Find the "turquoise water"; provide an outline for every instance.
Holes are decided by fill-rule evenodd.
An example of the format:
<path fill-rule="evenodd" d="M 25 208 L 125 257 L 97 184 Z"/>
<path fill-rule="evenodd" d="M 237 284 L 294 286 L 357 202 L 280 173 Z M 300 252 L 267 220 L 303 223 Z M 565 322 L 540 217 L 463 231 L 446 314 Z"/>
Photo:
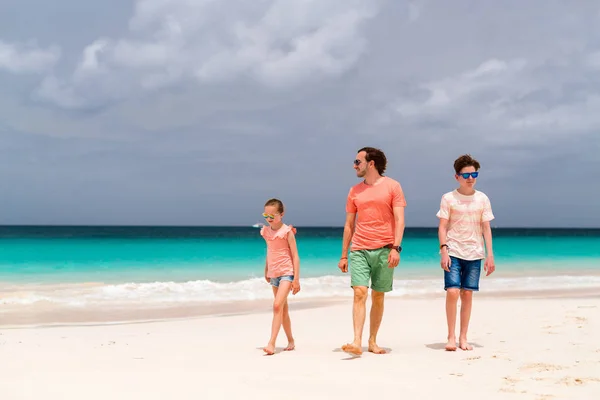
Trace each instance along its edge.
<path fill-rule="evenodd" d="M 262 290 L 266 245 L 255 227 L 195 227 L 0 227 L 0 283 L 6 287 L 30 287 L 34 285 L 100 283 L 103 293 L 95 293 L 99 297 L 115 298 L 124 297 L 162 301 L 173 298 L 202 300 L 219 298 L 238 299 L 254 298 Z M 561 285 L 560 276 L 570 275 L 569 285 L 590 285 L 600 278 L 600 229 L 565 230 L 561 229 L 494 229 L 493 240 L 497 270 L 488 286 L 526 288 L 533 286 L 546 289 Z M 301 260 L 301 277 L 317 296 L 340 293 L 346 290 L 348 277 L 336 268 L 341 249 L 342 228 L 298 228 L 297 239 Z M 399 293 L 406 293 L 412 290 L 438 290 L 440 276 L 437 230 L 433 228 L 408 228 L 405 233 L 401 263 L 396 273 Z M 85 296 L 90 292 L 72 292 L 69 299 Z M 21 292 L 19 301 L 29 301 Z"/>

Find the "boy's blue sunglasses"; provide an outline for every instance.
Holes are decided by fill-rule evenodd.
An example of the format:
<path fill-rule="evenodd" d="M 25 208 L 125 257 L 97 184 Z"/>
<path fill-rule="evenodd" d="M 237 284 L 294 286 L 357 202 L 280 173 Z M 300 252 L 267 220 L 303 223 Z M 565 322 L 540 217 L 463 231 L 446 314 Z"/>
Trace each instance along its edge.
<path fill-rule="evenodd" d="M 468 179 L 470 175 L 473 178 L 477 178 L 478 176 L 478 172 L 472 172 L 470 173 L 463 173 L 458 175 L 462 176 L 464 179 Z"/>

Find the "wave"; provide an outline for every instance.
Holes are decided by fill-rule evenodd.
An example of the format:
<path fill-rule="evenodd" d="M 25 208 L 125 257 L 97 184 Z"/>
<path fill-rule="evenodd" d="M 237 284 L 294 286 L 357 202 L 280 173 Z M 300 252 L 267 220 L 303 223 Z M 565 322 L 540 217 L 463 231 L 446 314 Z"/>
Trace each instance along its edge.
<path fill-rule="evenodd" d="M 149 307 L 205 303 L 216 303 L 272 299 L 272 292 L 267 282 L 262 278 L 250 279 L 226 283 L 203 280 L 180 282 L 129 283 L 117 284 L 38 285 L 34 287 L 25 285 L 13 287 L 3 293 L 0 302 L 6 305 L 34 305 L 42 303 L 73 307 L 102 306 L 124 306 L 128 305 Z M 549 276 L 497 278 L 481 278 L 480 289 L 486 293 L 587 289 L 600 288 L 600 276 Z M 343 297 L 352 297 L 349 276 L 322 276 L 324 277 L 305 278 L 301 281 L 302 289 L 298 295 L 290 297 L 291 301 L 299 299 Z M 443 293 L 443 279 L 395 279 L 393 291 L 387 294 L 388 297 L 415 297 Z"/>

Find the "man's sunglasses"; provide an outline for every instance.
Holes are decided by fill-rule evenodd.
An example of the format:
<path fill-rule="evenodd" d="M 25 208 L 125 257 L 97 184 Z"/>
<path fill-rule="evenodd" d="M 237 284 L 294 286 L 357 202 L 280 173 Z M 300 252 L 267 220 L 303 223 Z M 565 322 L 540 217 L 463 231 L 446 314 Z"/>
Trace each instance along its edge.
<path fill-rule="evenodd" d="M 477 178 L 478 176 L 478 172 L 473 172 L 469 173 L 466 173 L 458 174 L 463 177 L 461 178 L 468 179 L 470 175 L 473 178 Z"/>
<path fill-rule="evenodd" d="M 355 159 L 354 161 L 354 165 L 357 166 L 361 164 L 361 160 Z"/>

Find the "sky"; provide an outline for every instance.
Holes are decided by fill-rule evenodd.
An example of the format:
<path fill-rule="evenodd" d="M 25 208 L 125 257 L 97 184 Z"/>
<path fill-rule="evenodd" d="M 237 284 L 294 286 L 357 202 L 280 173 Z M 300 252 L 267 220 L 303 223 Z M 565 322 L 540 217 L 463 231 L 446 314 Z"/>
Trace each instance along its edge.
<path fill-rule="evenodd" d="M 0 224 L 133 225 L 250 225 L 260 221 L 265 201 L 276 196 L 286 204 L 285 222 L 300 226 L 342 226 L 348 189 L 359 181 L 351 163 L 362 146 L 380 147 L 388 157 L 387 175 L 401 182 L 407 201 L 406 226 L 436 226 L 441 195 L 455 188 L 453 161 L 468 152 L 482 163 L 477 188 L 490 197 L 497 227 L 600 227 L 600 5 L 597 1 L 497 0 L 254 0 L 93 0 L 2 0 L 0 10 Z"/>

